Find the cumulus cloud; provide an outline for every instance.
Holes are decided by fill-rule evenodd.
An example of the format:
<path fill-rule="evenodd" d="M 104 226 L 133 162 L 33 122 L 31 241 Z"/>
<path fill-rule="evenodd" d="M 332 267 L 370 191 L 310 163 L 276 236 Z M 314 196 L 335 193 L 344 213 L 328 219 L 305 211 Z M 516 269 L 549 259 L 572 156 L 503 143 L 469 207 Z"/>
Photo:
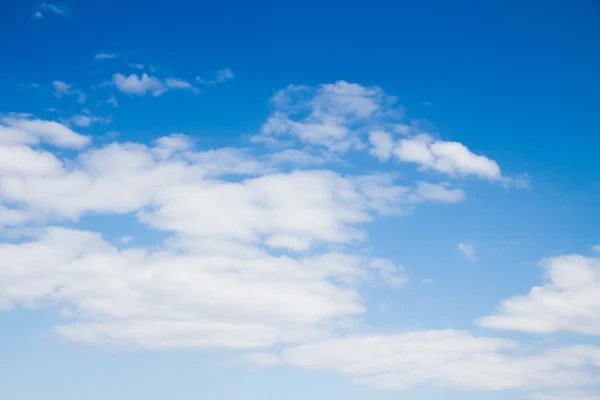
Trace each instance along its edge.
<path fill-rule="evenodd" d="M 424 385 L 473 391 L 550 388 L 570 388 L 598 384 L 600 379 L 592 370 L 600 365 L 600 348 L 595 346 L 572 346 L 552 348 L 537 352 L 528 351 L 511 340 L 489 337 L 477 337 L 467 332 L 451 330 L 432 330 L 389 334 L 353 335 L 323 340 L 286 349 L 276 354 L 262 353 L 250 355 L 245 361 L 262 363 L 263 366 L 276 365 L 286 365 L 311 369 L 334 371 L 350 377 L 355 384 L 391 390 L 405 390 Z"/>
<path fill-rule="evenodd" d="M 321 85 L 317 87 L 297 86 L 292 85 L 276 93 L 271 102 L 276 109 L 273 114 L 262 127 L 260 134 L 253 139 L 258 142 L 280 141 L 286 138 L 299 141 L 313 146 L 321 146 L 337 152 L 345 152 L 353 148 L 360 147 L 359 131 L 365 130 L 373 118 L 383 117 L 387 113 L 391 113 L 388 106 L 393 100 L 377 87 L 367 87 L 342 81 L 334 83 Z"/>
<path fill-rule="evenodd" d="M 160 79 L 147 75 L 149 74 L 143 73 L 140 77 L 136 74 L 131 74 L 128 76 L 118 73 L 113 75 L 112 81 L 119 91 L 128 94 L 143 96 L 149 93 L 155 96 L 161 96 L 167 89 L 167 88 Z"/>
<path fill-rule="evenodd" d="M 493 180 L 498 180 L 502 178 L 500 168 L 496 162 L 484 156 L 472 153 L 467 147 L 460 143 L 435 140 L 429 135 L 423 134 L 410 138 L 400 139 L 393 151 L 394 155 L 401 161 L 406 162 L 415 163 L 426 169 L 432 169 L 450 175 L 472 175 Z"/>
<path fill-rule="evenodd" d="M 478 320 L 481 325 L 490 328 L 521 331 L 535 333 L 550 333 L 562 331 L 566 331 L 592 335 L 600 335 L 600 259 L 581 255 L 566 255 L 542 260 L 539 264 L 544 271 L 547 280 L 543 285 L 533 287 L 528 294 L 515 296 L 502 301 L 494 315 L 488 316 Z"/>
<path fill-rule="evenodd" d="M 75 132 L 66 126 L 58 122 L 36 119 L 26 116 L 12 116 L 8 116 L 0 117 L 0 145 L 35 145 L 44 142 L 60 147 L 67 148 L 82 148 L 90 142 L 90 138 L 79 134 Z M 34 151 L 28 148 L 22 148 L 26 151 Z M 49 155 L 49 153 L 39 153 Z M 17 162 L 15 165 L 22 164 Z"/>
<path fill-rule="evenodd" d="M 150 94 L 154 96 L 160 96 L 169 90 L 186 89 L 196 91 L 196 88 L 190 83 L 182 79 L 176 78 L 167 78 L 163 81 L 156 77 L 143 73 L 140 77 L 136 74 L 131 74 L 128 76 L 118 73 L 113 75 L 112 82 L 117 88 L 121 92 L 132 95 L 143 96 Z"/>
<path fill-rule="evenodd" d="M 0 245 L 0 257 L 9 268 L 0 269 L 1 283 L 0 307 L 26 306 L 35 307 L 47 302 L 61 305 L 70 322 L 56 328 L 59 334 L 71 340 L 93 344 L 137 346 L 148 348 L 204 347 L 250 348 L 267 346 L 277 343 L 291 343 L 324 336 L 335 324 L 337 319 L 362 313 L 364 309 L 356 289 L 347 283 L 359 279 L 370 270 L 379 273 L 382 267 L 379 262 L 348 255 L 332 254 L 305 258 L 277 257 L 255 248 L 244 251 L 226 251 L 228 247 L 206 246 L 184 254 L 174 251 L 151 252 L 134 248 L 119 250 L 108 243 L 97 233 L 60 228 L 46 228 L 36 241 Z"/>
<path fill-rule="evenodd" d="M 178 132 L 146 143 L 120 142 L 90 146 L 91 140 L 65 125 L 25 115 L 8 115 L 0 118 L 0 228 L 25 227 L 23 238 L 0 243 L 0 309 L 56 307 L 61 316 L 54 332 L 69 340 L 93 345 L 142 347 L 150 349 L 215 347 L 268 352 L 249 355 L 247 361 L 267 365 L 286 365 L 337 371 L 350 376 L 356 383 L 395 389 L 431 384 L 474 390 L 559 387 L 569 389 L 598 381 L 585 367 L 599 364 L 600 352 L 596 347 L 559 348 L 529 355 L 513 341 L 454 331 L 431 331 L 359 336 L 348 328 L 360 326 L 368 304 L 363 295 L 366 286 L 402 287 L 409 279 L 398 261 L 374 256 L 365 245 L 368 224 L 381 216 L 405 214 L 423 202 L 449 204 L 465 201 L 466 193 L 451 182 L 428 182 L 422 177 L 401 183 L 395 174 L 368 171 L 340 173 L 334 166 L 349 149 L 366 150 L 382 161 L 396 156 L 401 139 L 415 140 L 413 129 L 397 122 L 404 110 L 379 88 L 339 82 L 313 88 L 292 86 L 278 93 L 271 101 L 276 110 L 253 143 L 292 139 L 294 146 L 249 148 L 234 147 L 198 148 L 195 140 Z M 163 80 L 146 74 L 113 75 L 113 85 L 126 94 L 158 96 L 170 89 L 187 89 L 189 82 Z M 125 226 L 113 235 L 92 231 L 79 225 L 82 216 L 97 215 L 128 215 L 147 236 L 160 238 L 145 248 Z M 457 155 L 471 160 L 444 167 L 455 150 L 433 150 L 434 140 L 425 149 L 439 159 L 429 167 L 451 175 L 474 174 L 479 164 L 459 150 Z M 68 122 L 82 128 L 96 121 L 90 112 L 75 116 Z M 69 84 L 56 80 L 55 91 L 63 96 L 73 91 Z M 279 353 L 269 353 L 273 346 L 288 348 Z"/>
<path fill-rule="evenodd" d="M 469 261 L 477 261 L 477 257 L 475 248 L 470 244 L 462 243 L 460 243 L 456 246 L 463 257 L 464 258 Z"/>
<path fill-rule="evenodd" d="M 507 186 L 526 187 L 529 181 L 525 177 L 509 178 L 503 175 L 497 162 L 483 155 L 475 153 L 462 143 L 437 139 L 431 134 L 425 133 L 416 125 L 406 125 L 404 108 L 398 104 L 396 98 L 388 95 L 379 87 L 368 87 L 343 81 L 313 87 L 292 85 L 276 93 L 271 100 L 274 110 L 271 116 L 262 127 L 260 134 L 252 138 L 256 142 L 289 146 L 297 142 L 331 152 L 343 153 L 353 150 L 367 149 L 372 156 L 383 162 L 393 159 L 398 162 L 415 164 L 423 171 L 435 171 L 455 178 L 472 176 L 500 182 Z"/>
<path fill-rule="evenodd" d="M 351 249 L 367 237 L 362 225 L 381 215 L 426 201 L 459 202 L 465 194 L 440 184 L 397 185 L 391 175 L 344 176 L 329 169 L 280 170 L 271 154 L 256 157 L 240 148 L 196 149 L 193 139 L 179 133 L 162 137 L 150 145 L 129 142 L 82 149 L 90 140 L 59 123 L 12 115 L 2 119 L 0 158 L 0 224 L 12 226 L 32 221 L 73 221 L 89 213 L 131 214 L 145 227 L 169 233 L 169 239 L 155 250 L 131 247 L 130 240 L 120 240 L 118 249 L 102 234 L 74 228 L 47 227 L 37 232 L 34 237 L 17 244 L 0 244 L 0 305 L 5 308 L 58 305 L 66 319 L 56 330 L 67 339 L 94 344 L 142 346 L 147 348 L 208 347 L 256 348 L 281 343 L 297 343 L 329 336 L 338 327 L 366 312 L 359 287 L 374 284 L 402 285 L 408 280 L 401 266 L 389 260 L 365 255 Z M 72 159 L 46 148 L 30 147 L 42 143 L 81 150 Z M 297 155 L 285 154 L 285 163 L 295 162 Z"/>

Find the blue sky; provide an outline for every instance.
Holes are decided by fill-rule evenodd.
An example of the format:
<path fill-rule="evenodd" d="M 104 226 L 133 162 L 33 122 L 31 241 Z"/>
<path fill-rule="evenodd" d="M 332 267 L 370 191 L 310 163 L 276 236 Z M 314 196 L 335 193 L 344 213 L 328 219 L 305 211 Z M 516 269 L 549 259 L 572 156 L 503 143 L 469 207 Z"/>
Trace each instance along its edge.
<path fill-rule="evenodd" d="M 58 3 L 8 2 L 0 14 L 2 53 L 0 76 L 0 397 L 14 399 L 301 399 L 445 399 L 600 400 L 600 170 L 598 166 L 600 90 L 600 3 L 596 1 L 445 1 L 253 3 L 123 2 L 90 0 Z"/>

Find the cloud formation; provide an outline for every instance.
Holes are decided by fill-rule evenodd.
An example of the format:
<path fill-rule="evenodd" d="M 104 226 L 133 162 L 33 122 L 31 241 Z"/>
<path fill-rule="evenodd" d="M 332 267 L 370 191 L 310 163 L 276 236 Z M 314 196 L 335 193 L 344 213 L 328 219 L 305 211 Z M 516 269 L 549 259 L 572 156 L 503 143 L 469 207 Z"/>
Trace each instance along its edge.
<path fill-rule="evenodd" d="M 390 334 L 351 335 L 345 337 L 333 338 L 289 348 L 274 354 L 265 353 L 251 354 L 243 361 L 264 366 L 285 365 L 311 369 L 334 371 L 350 377 L 355 384 L 390 390 L 405 390 L 424 385 L 471 391 L 552 388 L 570 388 L 597 385 L 600 381 L 600 377 L 592 370 L 600 365 L 600 348 L 595 346 L 574 346 L 558 347 L 536 352 L 525 351 L 516 341 L 490 337 L 478 337 L 464 331 L 446 330 L 430 330 Z"/>
<path fill-rule="evenodd" d="M 480 319 L 479 323 L 484 327 L 506 330 L 513 330 L 534 333 L 550 333 L 565 331 L 591 335 L 600 335 L 600 259 L 581 255 L 565 255 L 542 260 L 540 265 L 545 274 L 546 282 L 539 286 L 534 286 L 528 294 L 511 297 L 501 302 L 495 314 Z"/>

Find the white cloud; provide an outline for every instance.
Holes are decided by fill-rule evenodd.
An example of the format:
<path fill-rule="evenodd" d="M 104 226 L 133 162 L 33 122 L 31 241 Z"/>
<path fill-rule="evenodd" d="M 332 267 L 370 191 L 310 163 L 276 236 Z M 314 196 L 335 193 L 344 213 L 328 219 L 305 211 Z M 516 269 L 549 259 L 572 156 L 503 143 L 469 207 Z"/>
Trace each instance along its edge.
<path fill-rule="evenodd" d="M 415 163 L 423 170 L 432 170 L 454 177 L 473 176 L 503 183 L 508 186 L 528 187 L 528 180 L 523 178 L 513 179 L 503 176 L 498 163 L 483 155 L 476 154 L 461 143 L 434 139 L 433 135 L 424 133 L 416 126 L 403 124 L 405 117 L 404 108 L 396 103 L 396 98 L 388 95 L 379 87 L 367 87 L 342 81 L 331 84 L 321 85 L 314 87 L 292 85 L 276 93 L 271 101 L 274 107 L 274 111 L 262 128 L 261 133 L 252 139 L 258 143 L 277 144 L 285 146 L 293 145 L 297 142 L 332 152 L 341 153 L 368 148 L 369 153 L 380 161 L 388 161 L 393 155 L 395 160 L 405 163 Z M 400 136 L 398 140 L 390 131 Z"/>
<path fill-rule="evenodd" d="M 561 331 L 569 331 L 583 334 L 596 335 L 600 334 L 600 259 L 578 255 L 566 255 L 542 260 L 540 264 L 544 270 L 547 280 L 543 285 L 533 287 L 528 294 L 515 296 L 502 301 L 494 315 L 485 317 L 479 320 L 480 325 L 490 328 L 538 333 L 549 333 Z"/>
<path fill-rule="evenodd" d="M 546 394 L 544 393 L 536 393 L 531 396 L 532 400 L 600 400 L 600 394 L 578 391 L 567 391 L 569 392 L 551 393 Z"/>
<path fill-rule="evenodd" d="M 28 117 L 12 116 L 0 117 L 0 145 L 35 145 L 44 142 L 52 144 L 59 147 L 70 148 L 80 148 L 88 144 L 90 140 L 88 137 L 80 135 L 64 125 L 57 122 L 35 119 Z"/>
<path fill-rule="evenodd" d="M 0 269 L 0 308 L 19 306 L 38 307 L 48 302 L 59 305 L 69 322 L 56 328 L 58 333 L 71 340 L 92 344 L 140 346 L 145 348 L 208 347 L 248 348 L 269 346 L 278 343 L 290 343 L 326 336 L 339 319 L 363 313 L 364 308 L 353 284 L 356 279 L 368 279 L 372 270 L 374 278 L 389 280 L 393 284 L 399 283 L 395 268 L 389 262 L 333 253 L 299 259 L 283 256 L 273 256 L 255 248 L 248 248 L 244 251 L 230 251 L 233 247 L 224 242 L 225 247 L 214 246 L 196 247 L 187 253 L 165 250 L 154 253 L 134 248 L 118 250 L 95 233 L 61 228 L 47 228 L 36 241 L 0 245 L 0 258 L 8 268 Z"/>
<path fill-rule="evenodd" d="M 36 18 L 43 18 L 42 11 L 55 15 L 65 17 L 70 17 L 70 11 L 67 6 L 47 3 L 41 3 L 38 8 L 35 15 Z"/>
<path fill-rule="evenodd" d="M 117 55 L 113 53 L 108 53 L 100 52 L 95 55 L 95 59 L 97 60 L 101 60 L 112 59 L 117 57 Z"/>
<path fill-rule="evenodd" d="M 394 143 L 392 135 L 382 131 L 376 131 L 369 134 L 369 142 L 373 147 L 370 151 L 371 154 L 377 158 L 382 161 L 388 160 L 391 154 L 394 147 Z"/>
<path fill-rule="evenodd" d="M 150 92 L 153 96 L 160 96 L 168 89 L 159 78 L 152 77 L 145 73 L 140 76 L 133 74 L 128 76 L 118 73 L 113 75 L 113 83 L 122 93 L 144 96 Z"/>
<path fill-rule="evenodd" d="M 57 98 L 61 98 L 64 95 L 70 95 L 77 96 L 79 104 L 85 103 L 86 95 L 82 91 L 76 90 L 72 90 L 72 86 L 62 81 L 55 80 L 52 83 L 55 93 L 54 93 Z"/>
<path fill-rule="evenodd" d="M 77 127 L 88 127 L 95 123 L 99 123 L 106 124 L 110 122 L 110 119 L 106 118 L 97 117 L 90 113 L 85 114 L 79 114 L 75 115 L 68 120 Z"/>
<path fill-rule="evenodd" d="M 592 250 L 595 252 L 600 252 L 600 245 L 594 245 L 593 247 L 592 245 Z"/>
<path fill-rule="evenodd" d="M 216 77 L 215 80 L 220 83 L 230 80 L 234 78 L 234 75 L 232 70 L 228 68 L 225 69 L 217 71 Z"/>
<path fill-rule="evenodd" d="M 197 75 L 196 80 L 199 84 L 208 85 L 213 85 L 226 82 L 233 79 L 234 75 L 233 71 L 229 68 L 225 68 L 214 73 L 213 77 L 209 79 L 202 78 Z"/>
<path fill-rule="evenodd" d="M 8 226 L 20 225 L 28 221 L 31 217 L 30 215 L 23 211 L 8 208 L 1 204 L 0 205 L 0 228 Z"/>
<path fill-rule="evenodd" d="M 178 133 L 157 139 L 152 145 L 116 143 L 80 151 L 74 159 L 45 148 L 29 148 L 43 142 L 66 148 L 82 149 L 90 140 L 59 123 L 32 119 L 26 115 L 2 118 L 0 154 L 0 203 L 12 205 L 1 207 L 0 222 L 9 227 L 32 221 L 70 221 L 75 225 L 81 216 L 91 213 L 130 214 L 146 227 L 172 233 L 166 242 L 152 250 L 130 247 L 129 240 L 103 238 L 99 233 L 54 227 L 40 230 L 35 238 L 20 243 L 0 245 L 0 258 L 6 268 L 0 268 L 0 304 L 3 308 L 57 306 L 66 320 L 56 331 L 66 338 L 91 344 L 126 345 L 154 348 L 222 346 L 236 348 L 264 347 L 279 343 L 296 343 L 326 337 L 366 311 L 359 290 L 363 284 L 400 286 L 408 280 L 401 266 L 389 260 L 367 256 L 351 249 L 367 237 L 361 225 L 396 209 L 426 201 L 459 202 L 465 194 L 441 184 L 417 183 L 413 186 L 398 186 L 390 175 L 345 176 L 327 169 L 279 171 L 273 155 L 279 154 L 286 162 L 297 162 L 299 153 L 272 153 L 253 158 L 252 153 L 236 147 L 197 151 L 191 138 Z"/>
<path fill-rule="evenodd" d="M 372 120 L 391 113 L 388 106 L 392 101 L 379 87 L 367 87 L 342 81 L 331 84 L 323 84 L 315 88 L 304 86 L 297 86 L 291 85 L 285 89 L 281 90 L 274 95 L 271 102 L 275 107 L 275 111 L 263 126 L 260 134 L 253 139 L 258 142 L 279 141 L 286 138 L 299 141 L 308 145 L 324 147 L 332 151 L 345 152 L 354 148 L 360 147 L 359 130 L 370 127 Z M 362 127 L 356 130 L 356 126 Z"/>
<path fill-rule="evenodd" d="M 102 104 L 109 104 L 113 106 L 114 107 L 118 107 L 118 101 L 114 95 L 111 95 L 108 99 L 100 102 Z"/>
<path fill-rule="evenodd" d="M 144 96 L 149 93 L 155 96 L 159 96 L 169 90 L 186 89 L 194 91 L 198 90 L 190 83 L 182 79 L 176 78 L 166 78 L 163 83 L 158 77 L 149 76 L 146 72 L 139 76 L 136 74 L 131 74 L 128 76 L 118 73 L 113 75 L 112 83 L 123 93 Z"/>
<path fill-rule="evenodd" d="M 275 355 L 252 356 L 244 361 L 251 362 L 255 360 L 262 361 L 265 366 L 279 364 L 313 369 L 334 371 L 351 377 L 354 383 L 389 390 L 404 390 L 423 385 L 474 391 L 493 390 L 551 388 L 570 388 L 598 384 L 600 377 L 594 373 L 592 368 L 600 366 L 600 348 L 593 346 L 572 346 L 552 348 L 533 353 L 510 340 L 488 337 L 476 337 L 467 332 L 448 330 L 436 331 L 432 330 L 389 334 L 355 335 L 323 340 L 286 349 Z"/>
<path fill-rule="evenodd" d="M 168 88 L 173 89 L 184 89 L 195 90 L 194 86 L 190 83 L 184 80 L 177 78 L 168 78 L 166 79 L 165 80 L 165 84 Z"/>
<path fill-rule="evenodd" d="M 394 155 L 401 161 L 415 163 L 426 169 L 432 169 L 450 175 L 472 175 L 493 180 L 500 180 L 502 177 L 500 168 L 496 162 L 484 156 L 472 153 L 467 147 L 460 143 L 456 142 L 436 141 L 430 135 L 422 134 L 414 137 L 399 140 L 393 151 Z"/>
<path fill-rule="evenodd" d="M 464 258 L 469 261 L 476 261 L 478 260 L 475 249 L 471 244 L 459 243 L 457 247 L 459 251 Z"/>

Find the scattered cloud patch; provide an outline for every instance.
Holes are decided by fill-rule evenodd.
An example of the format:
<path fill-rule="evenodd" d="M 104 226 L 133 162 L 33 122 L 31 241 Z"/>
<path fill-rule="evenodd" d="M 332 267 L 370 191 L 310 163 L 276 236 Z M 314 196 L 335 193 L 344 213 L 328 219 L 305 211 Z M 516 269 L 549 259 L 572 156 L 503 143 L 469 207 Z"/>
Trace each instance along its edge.
<path fill-rule="evenodd" d="M 103 118 L 95 116 L 89 112 L 88 113 L 80 114 L 75 115 L 69 119 L 69 122 L 78 127 L 88 127 L 96 123 L 106 124 L 110 123 L 110 118 Z"/>
<path fill-rule="evenodd" d="M 170 89 L 175 89 L 192 90 L 196 90 L 196 88 L 190 83 L 182 79 L 176 78 L 168 78 L 166 79 L 165 80 L 165 85 Z"/>
<path fill-rule="evenodd" d="M 460 253 L 463 257 L 466 260 L 474 262 L 478 260 L 475 248 L 470 244 L 463 243 L 459 243 L 457 247 Z"/>
<path fill-rule="evenodd" d="M 40 19 L 44 18 L 45 14 L 49 14 L 64 17 L 70 17 L 71 15 L 70 11 L 68 7 L 64 5 L 59 5 L 47 3 L 41 3 L 38 7 L 35 14 L 35 18 Z"/>
<path fill-rule="evenodd" d="M 30 148 L 21 146 L 33 146 L 43 142 L 51 144 L 58 147 L 79 149 L 89 144 L 90 140 L 88 137 L 79 134 L 59 122 L 36 119 L 29 116 L 5 116 L 0 118 L 0 146 L 4 146 L 5 151 L 10 152 L 10 148 L 15 145 L 14 150 L 18 150 L 36 157 L 37 161 L 32 160 L 34 164 L 38 161 L 55 159 L 50 153 L 36 152 Z M 24 163 L 25 159 L 21 162 L 17 162 L 12 165 L 17 168 Z"/>
<path fill-rule="evenodd" d="M 229 68 L 224 69 L 220 70 L 215 73 L 212 78 L 206 79 L 207 78 L 196 77 L 196 81 L 200 84 L 207 85 L 213 85 L 226 82 L 233 79 L 234 75 L 233 71 Z"/>
<path fill-rule="evenodd" d="M 176 78 L 167 78 L 163 81 L 156 77 L 144 73 L 140 76 L 136 74 L 131 74 L 128 76 L 118 73 L 113 75 L 112 82 L 117 88 L 117 89 L 123 93 L 132 95 L 143 96 L 150 94 L 153 96 L 160 96 L 169 90 L 186 90 L 197 91 L 197 89 L 190 83 L 182 79 Z"/>
<path fill-rule="evenodd" d="M 51 83 L 55 91 L 54 93 L 55 97 L 60 98 L 64 96 L 77 96 L 77 101 L 81 104 L 85 103 L 86 99 L 86 95 L 82 91 L 78 90 L 73 90 L 71 85 L 61 81 L 56 80 Z"/>

